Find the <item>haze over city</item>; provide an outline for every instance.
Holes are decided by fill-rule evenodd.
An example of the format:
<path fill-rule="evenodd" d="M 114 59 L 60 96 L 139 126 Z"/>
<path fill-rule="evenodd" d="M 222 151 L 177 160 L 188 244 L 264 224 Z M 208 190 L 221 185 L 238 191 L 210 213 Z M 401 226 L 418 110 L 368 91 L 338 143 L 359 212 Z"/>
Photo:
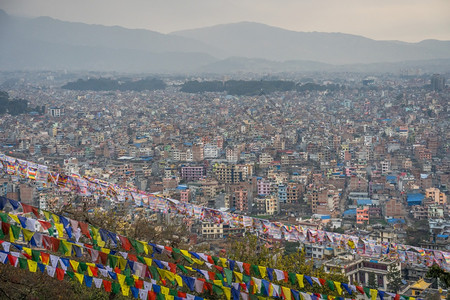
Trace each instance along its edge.
<path fill-rule="evenodd" d="M 427 39 L 450 40 L 450 2 L 445 0 L 383 0 L 375 1 L 343 0 L 339 1 L 327 0 L 314 1 L 282 0 L 278 1 L 264 0 L 227 1 L 223 0 L 196 0 L 190 1 L 166 0 L 132 0 L 128 1 L 116 0 L 81 0 L 77 1 L 65 0 L 3 0 L 0 4 L 0 8 L 11 14 L 31 17 L 48 16 L 66 21 L 79 22 L 112 26 L 116 25 L 128 28 L 141 28 L 166 33 L 175 31 L 243 21 L 256 22 L 296 31 L 340 32 L 359 35 L 378 40 L 397 40 L 411 42 L 416 42 Z"/>
<path fill-rule="evenodd" d="M 450 1 L 283 0 L 165 0 L 1 0 L 0 5 L 0 299 L 37 299 L 246 300 L 265 299 L 288 300 L 450 300 Z"/>

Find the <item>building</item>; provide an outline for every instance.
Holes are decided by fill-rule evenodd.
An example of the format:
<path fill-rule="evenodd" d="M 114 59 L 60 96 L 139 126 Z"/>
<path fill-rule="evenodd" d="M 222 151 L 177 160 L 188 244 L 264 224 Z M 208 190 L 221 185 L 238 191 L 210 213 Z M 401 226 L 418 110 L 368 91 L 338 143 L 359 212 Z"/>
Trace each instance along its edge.
<path fill-rule="evenodd" d="M 438 188 L 427 188 L 425 192 L 425 197 L 428 198 L 432 199 L 432 200 L 435 204 L 442 205 L 446 205 L 447 203 L 447 198 L 446 194 L 441 192 Z"/>
<path fill-rule="evenodd" d="M 243 175 L 245 174 L 243 170 L 241 169 L 239 165 L 235 165 L 233 164 L 229 165 L 225 164 L 216 164 L 213 168 L 214 174 L 215 172 L 216 177 L 219 182 L 229 184 L 241 182 L 245 180 L 247 178 Z"/>
<path fill-rule="evenodd" d="M 187 182 L 192 181 L 196 181 L 200 179 L 205 176 L 205 170 L 203 166 L 186 166 L 181 168 L 181 178 Z"/>
<path fill-rule="evenodd" d="M 223 224 L 218 224 L 206 222 L 202 222 L 201 233 L 202 233 L 202 237 L 206 239 L 218 239 L 223 238 L 224 231 L 223 230 Z"/>
<path fill-rule="evenodd" d="M 404 210 L 403 205 L 399 199 L 395 198 L 392 198 L 385 202 L 385 216 L 389 218 L 404 218 L 405 214 Z"/>
<path fill-rule="evenodd" d="M 358 208 L 356 210 L 356 218 L 357 224 L 368 224 L 369 222 L 369 207 L 365 206 L 364 207 Z"/>
<path fill-rule="evenodd" d="M 401 266 L 399 262 L 394 260 L 373 260 L 370 258 L 364 258 L 354 255 L 346 255 L 324 262 L 324 268 L 325 272 L 335 272 L 344 274 L 349 280 L 350 284 L 358 283 L 364 286 L 368 285 L 369 278 L 369 274 L 372 273 L 375 275 L 376 282 L 379 288 L 386 290 L 389 282 L 387 278 L 388 270 L 390 266 L 396 266 L 398 270 L 401 270 Z"/>
<path fill-rule="evenodd" d="M 445 87 L 445 78 L 443 75 L 439 74 L 433 74 L 431 78 L 431 88 L 435 91 L 442 91 Z"/>

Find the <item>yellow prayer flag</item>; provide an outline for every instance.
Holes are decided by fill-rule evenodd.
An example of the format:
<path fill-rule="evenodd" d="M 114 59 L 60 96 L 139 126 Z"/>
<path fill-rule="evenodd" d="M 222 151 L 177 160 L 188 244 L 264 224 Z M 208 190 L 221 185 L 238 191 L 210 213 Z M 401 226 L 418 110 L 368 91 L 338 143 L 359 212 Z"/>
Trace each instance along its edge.
<path fill-rule="evenodd" d="M 80 273 L 74 273 L 76 277 L 80 283 L 81 285 L 84 279 L 84 275 Z"/>
<path fill-rule="evenodd" d="M 176 281 L 178 286 L 181 287 L 183 286 L 183 282 L 181 276 L 180 276 L 177 274 L 175 274 L 175 281 Z"/>
<path fill-rule="evenodd" d="M 375 289 L 370 289 L 371 300 L 376 300 L 378 293 L 379 292 Z"/>
<path fill-rule="evenodd" d="M 59 239 L 60 238 L 63 237 L 64 232 L 64 228 L 63 224 L 60 224 L 56 223 L 54 224 L 57 230 L 58 234 Z"/>
<path fill-rule="evenodd" d="M 165 295 L 165 299 L 168 300 L 174 300 L 174 296 L 172 295 Z"/>
<path fill-rule="evenodd" d="M 10 241 L 11 243 L 15 242 L 15 240 L 12 230 L 11 226 L 9 229 L 9 233 Z"/>
<path fill-rule="evenodd" d="M 23 247 L 22 250 L 27 254 L 30 256 L 32 255 L 32 250 L 31 249 L 27 247 Z"/>
<path fill-rule="evenodd" d="M 67 249 L 66 253 L 65 254 L 65 255 L 70 256 L 72 253 L 72 243 L 65 241 L 67 240 L 60 239 L 60 243 L 61 241 L 65 246 Z"/>
<path fill-rule="evenodd" d="M 342 290 L 341 283 L 339 282 L 334 281 L 334 284 L 339 295 L 342 295 Z"/>
<path fill-rule="evenodd" d="M 227 267 L 227 259 L 225 258 L 220 257 L 219 259 L 221 262 L 223 267 Z"/>
<path fill-rule="evenodd" d="M 191 258 L 191 254 L 186 250 L 180 250 L 181 254 L 183 254 L 183 255 L 188 257 Z"/>
<path fill-rule="evenodd" d="M 290 300 L 291 300 L 292 296 L 291 298 L 291 291 L 290 289 L 286 287 L 282 287 L 282 289 L 285 299 Z"/>
<path fill-rule="evenodd" d="M 50 212 L 46 211 L 42 211 L 44 212 L 44 216 L 46 220 L 50 220 L 51 217 L 49 216 L 51 215 Z"/>
<path fill-rule="evenodd" d="M 303 279 L 304 275 L 302 274 L 296 274 L 296 277 L 300 288 L 304 288 L 304 284 Z"/>
<path fill-rule="evenodd" d="M 235 276 L 237 281 L 240 283 L 242 283 L 243 275 L 242 273 L 235 271 L 233 272 Z"/>
<path fill-rule="evenodd" d="M 51 214 L 52 217 L 55 223 L 60 223 L 60 219 L 59 216 L 55 215 L 56 214 Z"/>
<path fill-rule="evenodd" d="M 32 260 L 27 260 L 28 265 L 30 273 L 31 272 L 36 272 L 37 268 L 37 262 Z"/>
<path fill-rule="evenodd" d="M 144 257 L 144 260 L 148 267 L 149 265 L 149 268 L 152 264 L 152 259 L 150 258 Z"/>
<path fill-rule="evenodd" d="M 122 286 L 124 284 L 126 277 L 125 275 L 121 274 L 117 274 L 119 284 Z"/>
<path fill-rule="evenodd" d="M 97 238 L 99 234 L 99 229 L 95 227 L 91 226 L 90 229 L 92 230 L 93 238 L 96 239 L 97 239 Z"/>
<path fill-rule="evenodd" d="M 174 281 L 175 280 L 175 276 L 174 273 L 171 272 L 166 270 L 162 270 L 165 277 L 166 278 L 170 281 Z"/>
<path fill-rule="evenodd" d="M 91 276 L 92 278 L 93 274 L 93 273 L 90 267 L 87 268 L 88 276 Z"/>
<path fill-rule="evenodd" d="M 35 233 L 34 232 L 27 229 L 22 229 L 23 234 L 25 241 L 29 242 Z M 31 249 L 30 250 L 31 252 Z"/>
<path fill-rule="evenodd" d="M 123 296 L 129 296 L 130 287 L 128 285 L 122 284 L 121 287 L 122 292 Z"/>
<path fill-rule="evenodd" d="M 186 269 L 190 271 L 194 271 L 195 270 L 191 267 L 187 266 L 185 266 Z"/>
<path fill-rule="evenodd" d="M 121 270 L 125 270 L 127 264 L 127 260 L 122 257 L 118 257 L 118 265 Z"/>
<path fill-rule="evenodd" d="M 222 287 L 224 293 L 227 299 L 228 300 L 232 299 L 231 298 L 231 288 L 229 287 Z"/>
<path fill-rule="evenodd" d="M 147 256 L 149 252 L 149 247 L 146 243 L 142 243 L 144 247 L 144 252 Z"/>
<path fill-rule="evenodd" d="M 17 216 L 13 214 L 8 214 L 9 217 L 13 220 L 14 220 L 14 222 L 20 225 L 21 225 L 21 224 Z"/>
<path fill-rule="evenodd" d="M 169 288 L 162 286 L 160 286 L 161 290 L 161 294 L 166 295 L 166 296 L 169 295 L 169 290 L 170 292 Z"/>
<path fill-rule="evenodd" d="M 78 272 L 78 270 L 79 262 L 74 260 L 69 260 L 69 262 L 74 272 Z M 91 276 L 90 274 L 89 276 Z"/>
<path fill-rule="evenodd" d="M 265 278 L 267 275 L 267 268 L 264 266 L 258 266 L 259 271 L 261 275 L 261 278 Z"/>
<path fill-rule="evenodd" d="M 204 261 L 202 261 L 193 257 L 191 258 L 193 261 L 193 262 L 199 265 L 203 265 L 204 263 Z"/>
<path fill-rule="evenodd" d="M 101 248 L 101 252 L 105 253 L 110 254 L 110 249 L 106 248 Z"/>
<path fill-rule="evenodd" d="M 220 280 L 213 280 L 213 283 L 219 286 L 223 286 L 222 281 Z"/>

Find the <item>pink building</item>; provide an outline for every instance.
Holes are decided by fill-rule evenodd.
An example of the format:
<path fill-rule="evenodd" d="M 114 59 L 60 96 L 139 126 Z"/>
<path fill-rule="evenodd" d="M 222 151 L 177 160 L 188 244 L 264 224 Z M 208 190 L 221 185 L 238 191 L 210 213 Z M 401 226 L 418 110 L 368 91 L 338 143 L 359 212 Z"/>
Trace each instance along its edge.
<path fill-rule="evenodd" d="M 270 193 L 271 187 L 271 183 L 262 179 L 259 179 L 257 183 L 257 189 L 258 195 L 269 195 Z"/>

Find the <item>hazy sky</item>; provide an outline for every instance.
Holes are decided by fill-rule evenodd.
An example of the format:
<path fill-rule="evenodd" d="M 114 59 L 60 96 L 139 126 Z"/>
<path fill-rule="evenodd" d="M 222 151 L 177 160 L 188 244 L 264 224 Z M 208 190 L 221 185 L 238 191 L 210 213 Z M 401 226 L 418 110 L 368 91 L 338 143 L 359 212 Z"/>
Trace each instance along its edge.
<path fill-rule="evenodd" d="M 379 40 L 399 40 L 413 42 L 431 38 L 445 40 L 450 40 L 450 0 L 0 0 L 0 8 L 11 14 L 25 16 L 48 16 L 63 20 L 82 22 L 92 24 L 117 25 L 129 28 L 144 28 L 165 33 L 180 30 L 241 21 L 253 21 L 297 31 L 343 32 L 360 35 Z"/>

